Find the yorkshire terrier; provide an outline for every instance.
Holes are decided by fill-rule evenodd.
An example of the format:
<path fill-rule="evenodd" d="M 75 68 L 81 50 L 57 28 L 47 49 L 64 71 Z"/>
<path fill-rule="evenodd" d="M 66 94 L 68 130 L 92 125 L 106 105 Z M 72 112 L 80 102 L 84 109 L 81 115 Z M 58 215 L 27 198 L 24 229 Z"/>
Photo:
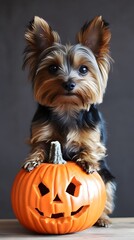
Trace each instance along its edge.
<path fill-rule="evenodd" d="M 43 162 L 47 162 L 50 148 L 51 141 L 59 141 L 61 145 L 64 159 L 74 161 L 81 166 L 84 171 L 89 174 L 97 170 L 104 181 L 106 187 L 107 199 L 104 211 L 97 223 L 100 226 L 108 226 L 111 222 L 108 215 L 112 213 L 114 208 L 114 195 L 116 187 L 114 178 L 107 167 L 105 159 L 106 155 L 105 138 L 105 132 L 104 121 L 101 114 L 97 109 L 97 105 L 103 101 L 103 97 L 107 84 L 108 75 L 110 68 L 111 58 L 109 54 L 109 45 L 111 34 L 108 23 L 103 20 L 101 16 L 97 16 L 91 21 L 83 26 L 76 36 L 76 45 L 62 45 L 58 33 L 52 30 L 46 21 L 39 17 L 35 17 L 26 30 L 25 37 L 27 44 L 24 53 L 24 67 L 28 65 L 29 71 L 29 76 L 32 82 L 34 97 L 38 104 L 37 109 L 32 121 L 31 128 L 31 134 L 29 142 L 31 147 L 31 151 L 23 166 L 29 172 Z"/>

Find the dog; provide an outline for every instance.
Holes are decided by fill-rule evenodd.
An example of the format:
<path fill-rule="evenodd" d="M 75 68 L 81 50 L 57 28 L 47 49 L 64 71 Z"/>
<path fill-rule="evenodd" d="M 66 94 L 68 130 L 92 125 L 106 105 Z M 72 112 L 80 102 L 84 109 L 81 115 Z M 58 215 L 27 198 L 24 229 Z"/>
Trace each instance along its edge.
<path fill-rule="evenodd" d="M 61 44 L 60 36 L 54 31 L 45 20 L 36 16 L 26 29 L 25 37 L 27 45 L 24 51 L 24 68 L 28 66 L 29 72 L 29 77 L 32 83 L 34 97 L 38 104 L 38 106 L 32 121 L 31 128 L 31 133 L 29 141 L 31 150 L 23 165 L 24 170 L 31 171 L 40 164 L 48 161 L 50 146 L 51 141 L 59 141 L 61 145 L 64 159 L 76 162 L 87 174 L 92 174 L 95 170 L 99 173 L 105 183 L 106 189 L 107 199 L 104 211 L 97 223 L 100 226 L 107 227 L 111 222 L 109 215 L 114 211 L 114 199 L 116 187 L 114 176 L 111 173 L 106 164 L 106 137 L 105 124 L 101 113 L 98 110 L 96 106 L 102 103 L 107 84 L 111 61 L 109 46 L 111 35 L 109 24 L 105 22 L 101 16 L 98 16 L 83 26 L 76 36 L 76 45 L 69 44 L 65 45 Z"/>

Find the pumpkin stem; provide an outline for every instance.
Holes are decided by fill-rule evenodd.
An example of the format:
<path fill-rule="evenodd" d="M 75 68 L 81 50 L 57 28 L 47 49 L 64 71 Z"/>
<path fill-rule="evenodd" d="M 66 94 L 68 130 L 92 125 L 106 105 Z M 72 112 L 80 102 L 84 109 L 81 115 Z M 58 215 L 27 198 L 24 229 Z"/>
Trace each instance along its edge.
<path fill-rule="evenodd" d="M 61 147 L 60 143 L 58 141 L 55 141 L 51 142 L 49 157 L 48 163 L 49 161 L 49 163 L 58 164 L 65 164 L 66 162 L 63 158 L 62 156 Z"/>

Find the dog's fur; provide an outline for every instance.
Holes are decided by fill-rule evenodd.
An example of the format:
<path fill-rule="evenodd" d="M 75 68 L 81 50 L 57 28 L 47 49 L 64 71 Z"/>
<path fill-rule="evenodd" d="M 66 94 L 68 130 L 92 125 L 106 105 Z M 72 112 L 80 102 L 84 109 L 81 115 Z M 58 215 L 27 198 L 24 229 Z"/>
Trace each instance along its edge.
<path fill-rule="evenodd" d="M 97 105 L 103 101 L 103 97 L 107 84 L 108 75 L 110 68 L 109 44 L 111 36 L 110 30 L 108 25 L 100 16 L 95 18 L 90 22 L 85 24 L 77 35 L 76 40 L 76 45 L 62 45 L 58 33 L 52 30 L 48 23 L 39 17 L 35 17 L 27 29 L 25 36 L 27 44 L 25 51 L 24 62 L 24 67 L 29 66 L 29 76 L 32 82 L 34 97 L 38 103 L 38 107 L 31 124 L 31 135 L 29 141 L 31 147 L 31 151 L 24 164 L 24 168 L 29 171 L 43 162 L 47 162 L 51 141 L 59 141 L 62 147 L 63 157 L 66 160 L 70 160 L 74 161 L 82 167 L 88 174 L 94 171 L 98 171 L 104 181 L 106 186 L 107 198 L 106 206 L 102 215 L 98 222 L 99 226 L 107 226 L 110 222 L 108 215 L 112 213 L 114 206 L 114 197 L 115 187 L 114 178 L 108 169 L 105 160 L 106 153 L 105 138 L 105 131 L 104 122 L 100 113 L 97 109 Z"/>

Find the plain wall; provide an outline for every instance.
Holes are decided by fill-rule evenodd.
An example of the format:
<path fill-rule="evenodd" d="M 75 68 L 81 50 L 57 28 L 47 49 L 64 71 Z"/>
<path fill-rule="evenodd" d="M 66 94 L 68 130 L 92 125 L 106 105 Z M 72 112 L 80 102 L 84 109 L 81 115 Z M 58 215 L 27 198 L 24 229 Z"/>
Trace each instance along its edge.
<path fill-rule="evenodd" d="M 24 33 L 27 23 L 36 15 L 42 17 L 49 22 L 53 29 L 59 32 L 64 43 L 70 41 L 74 43 L 75 36 L 85 21 L 90 20 L 97 15 L 102 15 L 105 20 L 110 23 L 112 34 L 111 47 L 111 51 L 114 61 L 112 69 L 110 73 L 108 85 L 103 104 L 99 107 L 106 119 L 108 135 L 108 141 L 107 145 L 108 151 L 108 156 L 107 160 L 113 173 L 116 177 L 117 184 L 116 207 L 113 216 L 134 216 L 134 176 L 133 172 L 134 164 L 134 74 L 134 0 L 61 0 L 14 0 L 10 1 L 6 0 L 0 0 L 0 93 L 0 152 L 1 156 L 0 163 L 0 218 L 13 218 L 14 216 L 11 208 L 10 199 L 10 193 L 12 184 L 14 179 L 29 151 L 29 149 L 25 143 L 30 131 L 30 122 L 33 116 L 36 105 L 34 101 L 30 84 L 27 80 L 27 73 L 22 71 L 22 61 L 23 57 L 22 53 L 25 45 L 24 37 Z"/>

